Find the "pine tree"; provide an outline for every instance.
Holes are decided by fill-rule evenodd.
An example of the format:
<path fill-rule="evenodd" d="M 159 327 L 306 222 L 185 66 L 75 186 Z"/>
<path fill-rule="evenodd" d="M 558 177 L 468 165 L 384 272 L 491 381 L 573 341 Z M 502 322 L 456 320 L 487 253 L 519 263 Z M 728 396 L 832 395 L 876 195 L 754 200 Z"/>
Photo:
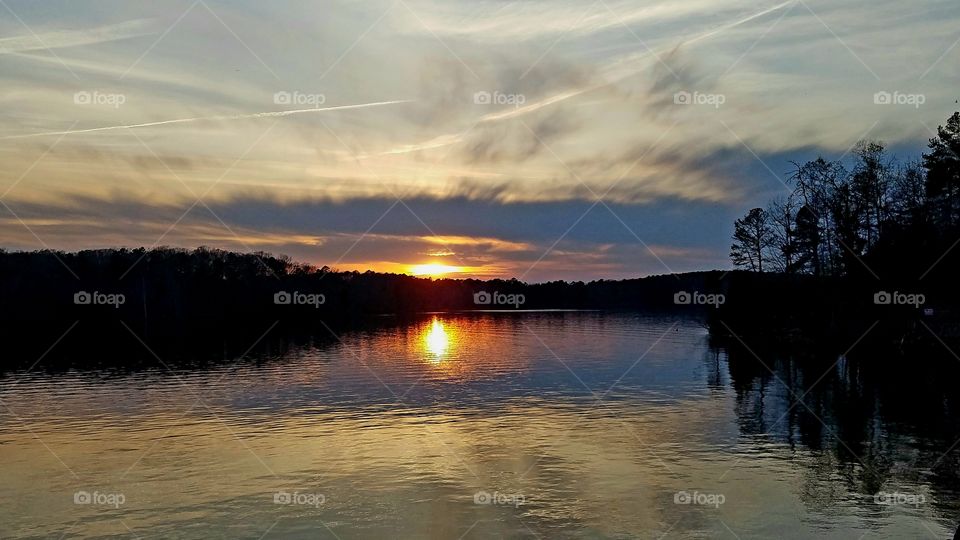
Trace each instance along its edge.
<path fill-rule="evenodd" d="M 730 256 L 735 266 L 763 273 L 763 262 L 768 259 L 768 251 L 773 244 L 773 238 L 768 214 L 763 208 L 753 208 L 744 217 L 736 220 Z"/>

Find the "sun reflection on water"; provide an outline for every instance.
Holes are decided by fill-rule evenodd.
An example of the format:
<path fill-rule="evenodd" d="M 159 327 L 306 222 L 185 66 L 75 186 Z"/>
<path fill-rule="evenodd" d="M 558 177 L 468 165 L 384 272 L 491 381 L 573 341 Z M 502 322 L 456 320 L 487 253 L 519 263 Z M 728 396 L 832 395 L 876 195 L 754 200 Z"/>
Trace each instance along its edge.
<path fill-rule="evenodd" d="M 447 354 L 450 344 L 450 339 L 444 326 L 437 318 L 434 318 L 430 328 L 424 336 L 424 340 L 426 349 L 433 357 L 434 361 L 439 362 L 443 356 Z"/>

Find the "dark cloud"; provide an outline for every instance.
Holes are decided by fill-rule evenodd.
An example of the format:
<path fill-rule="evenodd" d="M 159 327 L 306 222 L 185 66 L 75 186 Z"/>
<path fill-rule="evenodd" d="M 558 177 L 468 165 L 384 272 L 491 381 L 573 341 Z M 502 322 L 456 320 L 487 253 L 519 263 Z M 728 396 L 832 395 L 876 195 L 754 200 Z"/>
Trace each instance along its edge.
<path fill-rule="evenodd" d="M 340 201 L 320 200 L 285 203 L 263 199 L 241 199 L 208 203 L 212 213 L 200 204 L 183 216 L 190 204 L 158 206 L 131 199 L 109 200 L 78 198 L 58 204 L 17 203 L 11 206 L 24 221 L 43 220 L 55 214 L 59 222 L 39 227 L 39 234 L 53 244 L 69 249 L 100 246 L 122 236 L 121 245 L 151 244 L 179 218 L 179 222 L 160 243 L 189 246 L 203 244 L 239 249 L 246 242 L 260 242 L 249 247 L 287 253 L 319 264 L 330 264 L 353 247 L 343 264 L 367 261 L 409 262 L 444 249 L 454 252 L 445 256 L 456 264 L 504 267 L 516 271 L 532 264 L 566 232 L 544 265 L 544 272 L 552 265 L 568 268 L 565 277 L 587 276 L 594 272 L 627 276 L 664 270 L 644 246 L 665 246 L 662 257 L 673 268 L 717 267 L 723 260 L 703 255 L 713 246 L 725 243 L 731 215 L 721 207 L 705 204 L 697 208 L 697 223 L 688 218 L 692 203 L 673 200 L 641 205 L 609 204 L 609 208 L 584 201 L 512 203 L 458 197 L 441 199 L 419 197 L 395 204 L 389 197 Z M 531 274 L 531 278 L 560 276 L 555 273 Z M 233 232 L 228 231 L 216 218 L 222 219 Z M 444 243 L 434 239 L 434 234 L 444 237 Z M 96 238 L 96 246 L 84 240 Z M 355 245 L 358 236 L 368 235 Z"/>
<path fill-rule="evenodd" d="M 121 152 L 114 150 L 107 150 L 97 146 L 80 142 L 62 143 L 50 149 L 49 154 L 65 161 L 73 161 L 89 165 L 93 164 L 110 165 L 124 164 L 132 167 L 135 171 L 146 174 L 151 174 L 157 172 L 168 172 L 168 168 L 176 172 L 196 170 L 205 167 L 211 167 L 224 166 L 222 161 L 195 155 L 172 154 L 157 152 L 156 154 L 145 148 L 131 135 L 129 143 L 133 146 L 133 151 Z M 30 145 L 42 153 L 48 147 L 41 145 Z"/>
<path fill-rule="evenodd" d="M 695 56 L 686 54 L 681 46 L 664 55 L 660 55 L 659 61 L 654 64 L 652 70 L 652 81 L 646 93 L 649 97 L 645 109 L 646 113 L 651 117 L 655 118 L 680 113 L 683 109 L 674 103 L 674 95 L 679 92 L 689 92 L 712 93 L 716 90 L 718 74 L 715 69 L 711 70 L 705 68 Z"/>
<path fill-rule="evenodd" d="M 536 117 L 484 124 L 478 126 L 468 134 L 466 142 L 461 144 L 460 154 L 464 162 L 470 164 L 492 164 L 503 163 L 512 164 L 521 163 L 539 155 L 551 156 L 547 147 L 551 147 L 565 135 L 576 131 L 580 123 L 570 112 L 555 110 Z"/>

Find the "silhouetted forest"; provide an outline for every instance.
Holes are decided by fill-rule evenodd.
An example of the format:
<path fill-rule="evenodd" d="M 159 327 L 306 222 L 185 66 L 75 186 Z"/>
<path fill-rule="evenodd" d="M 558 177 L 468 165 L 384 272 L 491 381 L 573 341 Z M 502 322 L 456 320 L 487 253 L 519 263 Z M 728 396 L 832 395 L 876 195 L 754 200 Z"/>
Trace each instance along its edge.
<path fill-rule="evenodd" d="M 755 279 L 739 282 L 747 286 L 730 291 L 727 303 L 719 310 L 725 319 L 738 321 L 753 331 L 786 330 L 848 331 L 862 327 L 862 323 L 879 320 L 902 342 L 932 329 L 943 338 L 955 339 L 960 333 L 951 311 L 960 299 L 954 283 L 960 267 L 960 154 L 960 113 L 954 113 L 929 141 L 928 151 L 917 159 L 902 161 L 889 155 L 881 142 L 861 141 L 852 149 L 853 165 L 848 169 L 841 160 L 829 161 L 822 157 L 805 163 L 794 163 L 794 170 L 786 182 L 793 192 L 772 201 L 767 208 L 755 208 L 736 221 L 730 257 L 735 266 L 755 273 Z M 799 276 L 813 276 L 816 280 L 798 280 Z"/>
<path fill-rule="evenodd" d="M 289 257 L 260 253 L 245 254 L 207 248 L 196 249 L 158 248 L 89 250 L 72 253 L 48 251 L 0 253 L 0 298 L 5 323 L 37 323 L 79 320 L 122 320 L 133 328 L 178 330 L 243 322 L 282 320 L 339 320 L 383 314 L 409 314 L 436 311 L 487 309 L 628 309 L 673 307 L 675 291 L 718 289 L 723 272 L 717 271 L 613 281 L 524 283 L 516 280 L 434 279 L 373 272 L 342 272 L 294 262 Z M 486 303 L 475 295 L 487 293 Z"/>
<path fill-rule="evenodd" d="M 827 161 L 822 157 L 802 164 L 796 163 L 787 183 L 794 189 L 788 196 L 774 199 L 767 208 L 755 208 L 736 221 L 731 256 L 734 265 L 747 270 L 878 279 L 882 277 L 932 281 L 950 275 L 960 255 L 952 250 L 960 237 L 960 112 L 953 114 L 928 143 L 928 151 L 918 159 L 903 161 L 888 155 L 882 142 L 860 141 L 851 151 L 855 161 L 851 170 L 840 161 Z"/>

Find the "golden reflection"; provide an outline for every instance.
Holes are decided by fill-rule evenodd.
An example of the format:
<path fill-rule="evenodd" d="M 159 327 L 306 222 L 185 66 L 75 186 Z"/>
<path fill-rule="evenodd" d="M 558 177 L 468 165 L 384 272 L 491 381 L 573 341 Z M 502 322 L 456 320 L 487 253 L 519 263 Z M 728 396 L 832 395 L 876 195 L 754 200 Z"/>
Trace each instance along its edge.
<path fill-rule="evenodd" d="M 421 320 L 413 327 L 396 334 L 395 345 L 380 338 L 380 342 L 370 345 L 380 350 L 391 349 L 395 346 L 405 348 L 398 356 L 429 369 L 429 377 L 438 379 L 468 381 L 476 378 L 501 375 L 506 372 L 527 371 L 531 359 L 537 357 L 516 348 L 517 342 L 501 338 L 507 331 L 515 331 L 514 322 L 508 319 L 485 316 L 461 316 L 437 314 Z M 389 370 L 396 360 L 392 360 L 390 365 L 384 365 L 382 369 Z"/>
<path fill-rule="evenodd" d="M 425 335 L 424 339 L 427 351 L 433 355 L 437 362 L 447 353 L 450 343 L 450 339 L 442 323 L 435 317 L 429 330 Z"/>

